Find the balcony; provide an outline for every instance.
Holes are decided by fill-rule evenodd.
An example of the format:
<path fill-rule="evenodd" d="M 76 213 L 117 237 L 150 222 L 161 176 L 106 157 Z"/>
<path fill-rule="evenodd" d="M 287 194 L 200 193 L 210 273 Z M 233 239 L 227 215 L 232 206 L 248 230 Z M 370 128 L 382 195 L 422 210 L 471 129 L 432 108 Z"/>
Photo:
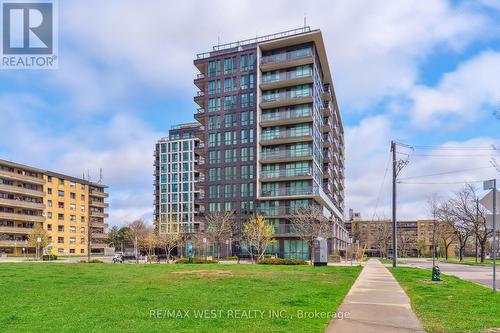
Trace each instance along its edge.
<path fill-rule="evenodd" d="M 109 203 L 104 202 L 102 201 L 90 200 L 90 206 L 98 207 L 101 208 L 105 208 L 109 207 Z"/>
<path fill-rule="evenodd" d="M 285 150 L 277 150 L 272 151 L 262 152 L 260 156 L 260 163 L 268 163 L 287 162 L 308 160 L 312 160 L 312 149 L 296 150 L 285 149 Z"/>
<path fill-rule="evenodd" d="M 194 153 L 199 156 L 205 156 L 205 144 L 202 142 L 199 143 L 199 144 L 194 147 Z"/>
<path fill-rule="evenodd" d="M 310 129 L 307 131 L 290 131 L 292 130 L 281 131 L 278 133 L 271 132 L 267 133 L 263 133 L 260 138 L 260 144 L 264 146 L 267 145 L 274 145 L 292 143 L 297 142 L 312 141 L 313 139 L 312 134 L 312 130 Z"/>
<path fill-rule="evenodd" d="M 194 81 L 194 83 L 199 89 L 203 91 L 205 88 L 205 75 L 202 73 L 198 73 Z"/>
<path fill-rule="evenodd" d="M 332 173 L 331 168 L 327 167 L 328 168 L 323 168 L 323 178 L 329 178 L 329 179 L 333 178 L 333 171 Z"/>
<path fill-rule="evenodd" d="M 94 190 L 96 189 L 91 189 L 90 191 L 90 195 L 93 196 L 101 198 L 105 198 L 109 197 L 109 194 L 102 191 Z"/>
<path fill-rule="evenodd" d="M 333 96 L 331 86 L 329 84 L 325 84 L 324 87 L 323 94 L 323 98 L 328 101 L 331 101 Z"/>
<path fill-rule="evenodd" d="M 46 207 L 43 203 L 39 203 L 21 200 L 11 199 L 0 199 L 0 206 L 4 206 L 22 208 L 29 209 L 42 210 Z"/>
<path fill-rule="evenodd" d="M 289 206 L 281 206 L 277 207 L 273 207 L 259 208 L 259 214 L 265 217 L 284 217 L 289 216 L 294 214 L 296 208 L 298 208 L 299 207 Z"/>
<path fill-rule="evenodd" d="M 313 83 L 312 68 L 309 72 L 303 73 L 298 73 L 294 70 L 290 71 L 284 71 L 280 72 L 276 75 L 270 75 L 270 73 L 264 74 L 262 77 L 262 82 L 260 85 L 260 89 L 264 90 L 277 89 L 286 87 L 291 86 L 295 86 L 305 84 L 309 84 Z"/>
<path fill-rule="evenodd" d="M 326 133 L 333 133 L 335 128 L 335 126 L 331 120 L 330 117 L 325 117 L 323 120 L 323 132 Z"/>
<path fill-rule="evenodd" d="M 0 233 L 17 234 L 29 234 L 33 232 L 34 228 L 15 227 L 12 227 L 0 226 Z"/>
<path fill-rule="evenodd" d="M 297 180 L 308 179 L 312 178 L 312 169 L 296 170 L 291 169 L 289 170 L 274 170 L 262 171 L 260 175 L 260 179 L 262 182 L 269 181 L 278 181 Z"/>
<path fill-rule="evenodd" d="M 261 127 L 268 127 L 272 126 L 293 124 L 304 123 L 313 121 L 311 110 L 305 110 L 307 111 L 299 110 L 289 110 L 285 111 L 270 113 L 264 113 L 261 115 L 260 124 Z"/>
<path fill-rule="evenodd" d="M 263 109 L 275 108 L 289 105 L 293 105 L 304 104 L 313 102 L 312 95 L 312 91 L 308 91 L 307 93 L 300 93 L 292 91 L 283 91 L 278 93 L 272 94 L 263 95 L 261 99 L 260 107 Z"/>
<path fill-rule="evenodd" d="M 0 247 L 29 247 L 29 245 L 28 241 L 16 240 L 0 240 Z"/>
<path fill-rule="evenodd" d="M 331 101 L 324 101 L 323 103 L 324 117 L 329 117 L 333 116 L 333 105 Z"/>
<path fill-rule="evenodd" d="M 323 161 L 326 162 L 331 162 L 333 158 L 333 155 L 331 151 L 327 149 L 326 148 L 323 152 Z"/>
<path fill-rule="evenodd" d="M 93 232 L 92 234 L 92 238 L 95 239 L 104 239 L 104 240 L 108 238 L 108 234 L 107 233 L 103 233 Z"/>
<path fill-rule="evenodd" d="M 202 121 L 206 115 L 206 112 L 204 108 L 202 107 L 200 108 L 198 108 L 194 114 L 194 118 L 201 123 L 203 123 L 203 121 Z"/>
<path fill-rule="evenodd" d="M 91 221 L 90 224 L 92 227 L 101 228 L 107 228 L 108 226 L 109 225 L 103 222 L 99 222 Z"/>
<path fill-rule="evenodd" d="M 314 62 L 312 50 L 311 48 L 307 48 L 298 50 L 276 54 L 262 57 L 260 65 L 260 68 L 263 72 L 277 70 L 277 69 L 294 67 L 303 65 L 307 64 L 311 64 Z"/>
<path fill-rule="evenodd" d="M 323 136 L 323 147 L 326 148 L 331 148 L 333 144 L 333 139 L 330 133 L 324 133 Z"/>
<path fill-rule="evenodd" d="M 270 198 L 277 197 L 284 197 L 305 196 L 309 196 L 313 195 L 318 194 L 318 188 L 313 186 L 309 187 L 297 188 L 286 187 L 268 190 L 261 190 L 260 196 L 263 198 L 270 197 Z"/>
<path fill-rule="evenodd" d="M 45 194 L 42 190 L 35 190 L 29 189 L 19 186 L 12 185 L 0 184 L 0 190 L 6 192 L 16 194 L 26 195 L 36 197 L 42 198 L 46 195 Z"/>
<path fill-rule="evenodd" d="M 0 177 L 6 179 L 10 180 L 15 181 L 23 182 L 32 184 L 43 185 L 45 184 L 45 180 L 43 178 L 31 177 L 33 176 L 28 176 L 14 172 L 10 172 L 5 170 L 0 170 Z"/>
<path fill-rule="evenodd" d="M 198 91 L 195 97 L 194 98 L 194 102 L 195 102 L 201 107 L 205 106 L 204 105 L 205 95 L 204 91 Z"/>
<path fill-rule="evenodd" d="M 44 222 L 45 220 L 44 216 L 38 215 L 32 215 L 22 214 L 12 213 L 0 212 L 0 219 L 11 220 L 19 221 L 36 222 Z"/>
<path fill-rule="evenodd" d="M 109 217 L 109 214 L 107 213 L 102 212 L 94 211 L 91 210 L 90 212 L 90 216 L 92 217 L 107 218 Z"/>

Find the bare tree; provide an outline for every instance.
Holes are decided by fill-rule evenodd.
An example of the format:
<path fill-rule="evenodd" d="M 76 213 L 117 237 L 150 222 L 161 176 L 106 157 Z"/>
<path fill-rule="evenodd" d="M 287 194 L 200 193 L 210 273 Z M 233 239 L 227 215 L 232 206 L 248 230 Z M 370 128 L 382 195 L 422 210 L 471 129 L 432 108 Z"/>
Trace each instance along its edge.
<path fill-rule="evenodd" d="M 225 240 L 229 240 L 233 236 L 235 229 L 234 212 L 230 211 L 216 211 L 210 213 L 206 215 L 203 235 L 213 244 L 218 246 L 217 257 L 219 260 L 220 256 L 221 245 Z"/>
<path fill-rule="evenodd" d="M 155 253 L 155 249 L 158 245 L 159 244 L 159 240 L 158 236 L 153 228 L 146 228 L 146 231 L 143 236 L 139 244 L 140 244 L 143 248 L 147 254 L 148 258 L 148 262 L 151 262 L 151 258 L 153 257 Z"/>
<path fill-rule="evenodd" d="M 138 260 L 139 250 L 142 246 L 144 244 L 144 240 L 145 236 L 147 233 L 147 227 L 144 221 L 142 220 L 136 220 L 131 223 L 128 225 L 129 230 L 128 234 L 130 238 L 134 245 L 134 250 L 136 259 L 136 263 L 138 263 Z"/>
<path fill-rule="evenodd" d="M 252 248 L 256 250 L 256 262 L 262 259 L 267 248 L 274 243 L 275 243 L 275 239 L 273 237 L 274 233 L 274 229 L 272 225 L 267 224 L 263 216 L 255 216 L 250 218 L 249 222 L 243 225 L 243 239 L 247 241 L 248 246 L 250 249 L 250 254 L 253 263 L 254 261 L 254 257 Z"/>
<path fill-rule="evenodd" d="M 457 200 L 458 202 L 456 206 L 457 212 L 457 216 L 460 216 L 460 219 L 469 224 L 474 236 L 475 234 L 480 250 L 480 254 L 481 262 L 484 262 L 486 249 L 488 245 L 489 240 L 492 235 L 492 230 L 488 228 L 486 216 L 488 212 L 487 212 L 486 208 L 480 205 L 477 190 L 473 185 L 467 184 L 462 190 L 457 193 Z"/>
<path fill-rule="evenodd" d="M 442 244 L 444 251 L 444 255 L 446 260 L 448 260 L 448 255 L 450 246 L 452 245 L 455 240 L 455 235 L 454 230 L 452 226 L 452 220 L 448 220 L 446 215 L 443 215 L 438 213 L 436 221 L 436 227 L 434 231 L 435 237 L 437 240 L 437 244 Z M 437 257 L 439 257 L 439 252 L 437 252 Z M 441 210 L 438 211 L 441 212 Z"/>
<path fill-rule="evenodd" d="M 463 213 L 464 209 L 467 205 L 467 197 L 462 190 L 451 199 L 441 205 L 439 214 L 447 221 L 453 230 L 455 238 L 458 242 L 459 246 L 459 258 L 461 262 L 463 260 L 464 252 L 469 239 L 472 235 L 473 231 L 470 224 L 465 217 Z"/>
<path fill-rule="evenodd" d="M 417 248 L 417 238 L 418 236 L 415 231 L 406 230 L 402 228 L 398 228 L 398 248 L 402 257 L 407 257 L 410 251 Z"/>
<path fill-rule="evenodd" d="M 387 257 L 388 250 L 389 250 L 392 237 L 392 229 L 388 223 L 383 222 L 379 223 L 372 227 L 374 232 L 373 237 L 372 243 L 375 249 L 377 249 L 382 257 Z"/>
<path fill-rule="evenodd" d="M 181 233 L 167 233 L 163 234 L 160 234 L 158 238 L 159 243 L 158 245 L 165 251 L 167 263 L 169 263 L 171 254 L 174 248 L 175 248 L 182 243 L 181 242 L 182 238 Z"/>
<path fill-rule="evenodd" d="M 309 246 L 309 253 L 311 264 L 312 262 L 312 249 L 314 242 L 317 238 L 321 237 L 326 239 L 332 237 L 333 233 L 332 231 L 333 221 L 324 216 L 323 211 L 320 207 L 310 205 L 312 206 L 297 207 L 293 213 L 290 219 L 294 233 L 297 233 L 298 237 Z"/>

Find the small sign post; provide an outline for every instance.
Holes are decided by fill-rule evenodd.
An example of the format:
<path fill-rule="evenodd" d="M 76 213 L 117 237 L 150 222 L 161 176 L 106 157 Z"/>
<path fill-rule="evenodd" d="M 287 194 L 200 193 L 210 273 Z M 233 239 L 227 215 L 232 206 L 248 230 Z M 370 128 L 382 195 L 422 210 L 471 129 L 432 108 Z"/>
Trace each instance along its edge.
<path fill-rule="evenodd" d="M 492 190 L 493 194 L 492 195 L 492 209 L 493 217 L 492 215 L 493 223 L 493 242 L 492 246 L 493 254 L 493 281 L 492 286 L 494 294 L 496 291 L 496 266 L 497 244 L 497 240 L 496 217 L 496 191 L 497 193 L 496 184 L 496 179 L 484 181 L 483 186 L 484 190 Z"/>

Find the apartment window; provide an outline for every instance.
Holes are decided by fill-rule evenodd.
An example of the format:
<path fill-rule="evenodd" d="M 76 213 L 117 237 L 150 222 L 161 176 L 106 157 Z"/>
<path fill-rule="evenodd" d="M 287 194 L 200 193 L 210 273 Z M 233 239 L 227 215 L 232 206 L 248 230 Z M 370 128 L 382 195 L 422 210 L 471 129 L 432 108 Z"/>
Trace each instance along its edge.
<path fill-rule="evenodd" d="M 69 230 L 71 233 L 75 233 L 76 231 L 76 227 L 72 226 L 71 227 L 70 225 Z"/>
<path fill-rule="evenodd" d="M 50 194 L 48 195 L 52 194 L 52 189 L 50 188 L 47 189 L 47 194 Z"/>
<path fill-rule="evenodd" d="M 61 220 L 59 221 L 64 220 L 64 214 L 58 214 L 58 220 Z"/>
<path fill-rule="evenodd" d="M 85 206 L 83 205 L 80 206 L 80 211 L 83 212 L 85 211 Z"/>
<path fill-rule="evenodd" d="M 85 244 L 85 238 L 81 237 L 83 238 L 80 238 L 80 244 Z"/>
<path fill-rule="evenodd" d="M 76 238 L 74 237 L 70 237 L 69 240 L 70 245 L 71 244 L 75 244 L 76 242 Z"/>
<path fill-rule="evenodd" d="M 60 197 L 64 197 L 65 192 L 62 190 L 58 190 L 58 196 Z"/>
<path fill-rule="evenodd" d="M 240 70 L 243 72 L 248 70 L 248 55 L 242 55 L 240 61 Z"/>
<path fill-rule="evenodd" d="M 69 252 L 71 254 L 75 254 L 75 249 L 70 249 Z"/>
<path fill-rule="evenodd" d="M 225 58 L 224 61 L 224 74 L 231 74 L 232 69 L 232 65 L 231 58 Z"/>
<path fill-rule="evenodd" d="M 80 233 L 85 233 L 85 227 L 81 227 L 80 229 Z"/>
<path fill-rule="evenodd" d="M 48 219 L 52 219 L 52 212 L 47 212 L 47 217 Z"/>
<path fill-rule="evenodd" d="M 76 193 L 72 192 L 70 192 L 70 199 L 76 199 Z"/>
<path fill-rule="evenodd" d="M 59 179 L 59 185 L 64 185 L 64 179 Z"/>
<path fill-rule="evenodd" d="M 64 254 L 64 249 L 60 248 L 58 248 L 58 254 Z M 61 242 L 59 242 L 59 239 L 58 242 L 59 243 L 64 243 L 64 239 L 63 238 Z"/>
<path fill-rule="evenodd" d="M 85 219 L 82 215 L 81 219 L 81 223 L 85 223 Z"/>
<path fill-rule="evenodd" d="M 72 204 L 70 204 L 70 209 L 71 211 L 75 211 L 76 209 L 76 205 Z"/>
<path fill-rule="evenodd" d="M 58 232 L 64 232 L 64 225 L 58 225 Z"/>
<path fill-rule="evenodd" d="M 47 229 L 48 231 L 52 231 L 52 224 L 47 224 Z"/>
<path fill-rule="evenodd" d="M 52 200 L 48 200 L 47 203 L 48 207 L 52 207 Z"/>
<path fill-rule="evenodd" d="M 48 176 L 47 179 L 47 180 L 50 184 L 52 181 L 52 176 Z"/>
<path fill-rule="evenodd" d="M 76 187 L 76 183 L 72 181 L 70 181 L 70 186 L 71 188 L 75 188 Z"/>
<path fill-rule="evenodd" d="M 71 222 L 75 222 L 76 220 L 76 216 L 74 215 L 70 215 L 70 220 Z"/>
<path fill-rule="evenodd" d="M 58 208 L 63 209 L 64 209 L 64 202 L 58 202 Z"/>
<path fill-rule="evenodd" d="M 84 254 L 84 249 L 80 249 L 80 253 L 83 254 Z"/>
<path fill-rule="evenodd" d="M 84 201 L 85 201 L 85 195 L 82 194 L 81 196 L 81 200 Z"/>

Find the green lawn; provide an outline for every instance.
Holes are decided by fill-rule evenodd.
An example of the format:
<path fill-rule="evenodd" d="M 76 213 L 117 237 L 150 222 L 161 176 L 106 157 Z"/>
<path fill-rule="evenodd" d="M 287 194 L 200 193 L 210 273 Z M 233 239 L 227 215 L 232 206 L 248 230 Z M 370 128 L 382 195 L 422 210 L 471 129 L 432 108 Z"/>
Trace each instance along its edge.
<path fill-rule="evenodd" d="M 381 258 L 377 259 L 383 264 L 392 264 L 392 259 Z M 406 262 L 402 260 L 399 260 L 398 258 L 397 263 L 400 264 L 405 264 Z"/>
<path fill-rule="evenodd" d="M 324 318 L 306 319 L 297 318 L 297 311 L 335 311 L 347 293 L 360 271 L 361 267 L 330 267 L 215 264 L 210 265 L 106 264 L 8 263 L 0 265 L 0 326 L 2 332 L 222 332 L 322 332 L 329 320 Z M 151 310 L 161 310 L 156 316 L 175 317 L 188 311 L 188 318 L 151 318 Z M 203 310 L 216 310 L 215 318 L 195 318 Z M 258 318 L 241 318 L 246 315 Z"/>
<path fill-rule="evenodd" d="M 493 294 L 492 290 L 452 276 L 442 275 L 443 282 L 431 282 L 431 271 L 415 268 L 389 268 L 411 299 L 412 307 L 415 311 L 429 333 L 434 332 L 444 333 L 455 332 L 459 333 L 472 332 L 480 332 L 487 328 L 500 328 L 500 293 Z"/>
<path fill-rule="evenodd" d="M 458 263 L 463 264 L 470 265 L 492 265 L 494 260 L 490 259 L 485 259 L 484 263 L 481 263 L 479 258 L 477 263 L 478 264 L 476 264 L 475 257 L 465 257 L 461 263 L 459 259 L 460 258 L 448 258 L 448 261 L 442 258 L 438 261 L 441 262 Z M 500 260 L 497 259 L 497 265 L 499 265 L 500 264 Z"/>

